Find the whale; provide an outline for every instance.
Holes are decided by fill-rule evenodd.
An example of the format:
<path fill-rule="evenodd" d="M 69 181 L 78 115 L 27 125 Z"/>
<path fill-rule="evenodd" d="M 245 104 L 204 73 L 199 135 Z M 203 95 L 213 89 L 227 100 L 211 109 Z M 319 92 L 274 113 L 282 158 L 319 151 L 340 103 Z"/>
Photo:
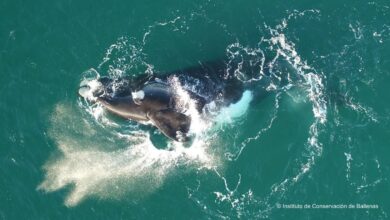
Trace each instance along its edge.
<path fill-rule="evenodd" d="M 90 102 L 100 103 L 106 110 L 117 116 L 144 124 L 150 124 L 156 127 L 166 136 L 174 141 L 183 142 L 190 140 L 188 133 L 190 129 L 192 119 L 190 115 L 185 113 L 188 107 L 182 105 L 182 97 L 172 80 L 181 85 L 181 88 L 195 104 L 195 109 L 200 113 L 204 112 L 205 105 L 212 102 L 217 103 L 222 106 L 238 101 L 242 93 L 242 85 L 239 81 L 228 78 L 226 72 L 225 63 L 221 62 L 208 62 L 192 67 L 174 71 L 167 73 L 158 73 L 151 75 L 146 74 L 141 74 L 136 77 L 99 77 L 91 79 L 85 79 L 80 84 L 78 92 L 80 96 Z"/>

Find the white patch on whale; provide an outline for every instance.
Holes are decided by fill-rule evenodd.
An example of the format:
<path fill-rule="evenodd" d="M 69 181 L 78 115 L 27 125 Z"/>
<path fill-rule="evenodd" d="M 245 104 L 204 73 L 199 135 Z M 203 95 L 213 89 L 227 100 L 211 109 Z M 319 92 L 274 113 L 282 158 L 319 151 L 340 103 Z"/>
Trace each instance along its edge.
<path fill-rule="evenodd" d="M 138 90 L 140 91 L 132 92 L 132 95 L 133 99 L 141 100 L 144 99 L 145 95 L 144 91 L 142 90 Z"/>

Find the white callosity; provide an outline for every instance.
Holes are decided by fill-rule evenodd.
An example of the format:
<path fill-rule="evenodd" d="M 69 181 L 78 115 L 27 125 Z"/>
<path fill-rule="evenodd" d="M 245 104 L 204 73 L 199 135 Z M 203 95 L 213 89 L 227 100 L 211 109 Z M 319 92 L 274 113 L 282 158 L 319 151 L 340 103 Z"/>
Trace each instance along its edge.
<path fill-rule="evenodd" d="M 140 104 L 141 100 L 143 100 L 145 96 L 145 94 L 143 90 L 138 90 L 140 91 L 132 92 L 133 101 L 137 104 Z"/>

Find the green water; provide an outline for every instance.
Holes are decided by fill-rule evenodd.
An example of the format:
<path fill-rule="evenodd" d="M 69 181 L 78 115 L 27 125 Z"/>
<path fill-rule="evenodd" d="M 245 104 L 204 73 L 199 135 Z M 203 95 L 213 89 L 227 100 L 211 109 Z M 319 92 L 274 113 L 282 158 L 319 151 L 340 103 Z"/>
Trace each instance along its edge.
<path fill-rule="evenodd" d="M 387 89 L 390 82 L 390 5 L 388 1 L 172 1 L 16 1 L 1 0 L 0 8 L 0 219 L 261 219 L 385 219 L 389 218 L 390 130 L 390 94 Z M 243 80 L 257 80 L 252 88 L 254 97 L 244 115 L 207 128 L 205 136 L 189 147 L 157 150 L 155 145 L 166 143 L 165 137 L 152 128 L 110 116 L 80 99 L 77 94 L 80 80 L 96 71 L 102 75 L 132 75 L 145 72 L 170 71 L 217 59 L 243 63 L 244 68 L 236 71 L 235 78 Z M 333 205 L 368 204 L 372 208 L 315 208 L 314 204 Z M 309 208 L 291 207 L 307 204 Z"/>

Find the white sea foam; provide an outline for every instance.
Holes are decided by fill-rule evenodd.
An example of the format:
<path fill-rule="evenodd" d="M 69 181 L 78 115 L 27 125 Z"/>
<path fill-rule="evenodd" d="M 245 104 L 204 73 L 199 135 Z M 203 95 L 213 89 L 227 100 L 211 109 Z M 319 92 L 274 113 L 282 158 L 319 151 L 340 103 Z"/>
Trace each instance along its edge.
<path fill-rule="evenodd" d="M 142 41 L 144 45 L 147 43 L 147 39 L 152 32 L 156 27 L 160 27 L 168 25 L 175 25 L 177 21 L 178 21 L 182 18 L 179 16 L 171 20 L 167 21 L 159 22 L 155 22 L 154 24 L 149 26 L 147 31 L 145 33 L 143 37 Z M 178 30 L 178 28 L 176 26 L 174 30 Z"/>
<path fill-rule="evenodd" d="M 350 180 L 351 168 L 351 162 L 353 159 L 351 153 L 344 153 L 344 154 L 346 158 L 346 177 L 348 181 Z"/>

